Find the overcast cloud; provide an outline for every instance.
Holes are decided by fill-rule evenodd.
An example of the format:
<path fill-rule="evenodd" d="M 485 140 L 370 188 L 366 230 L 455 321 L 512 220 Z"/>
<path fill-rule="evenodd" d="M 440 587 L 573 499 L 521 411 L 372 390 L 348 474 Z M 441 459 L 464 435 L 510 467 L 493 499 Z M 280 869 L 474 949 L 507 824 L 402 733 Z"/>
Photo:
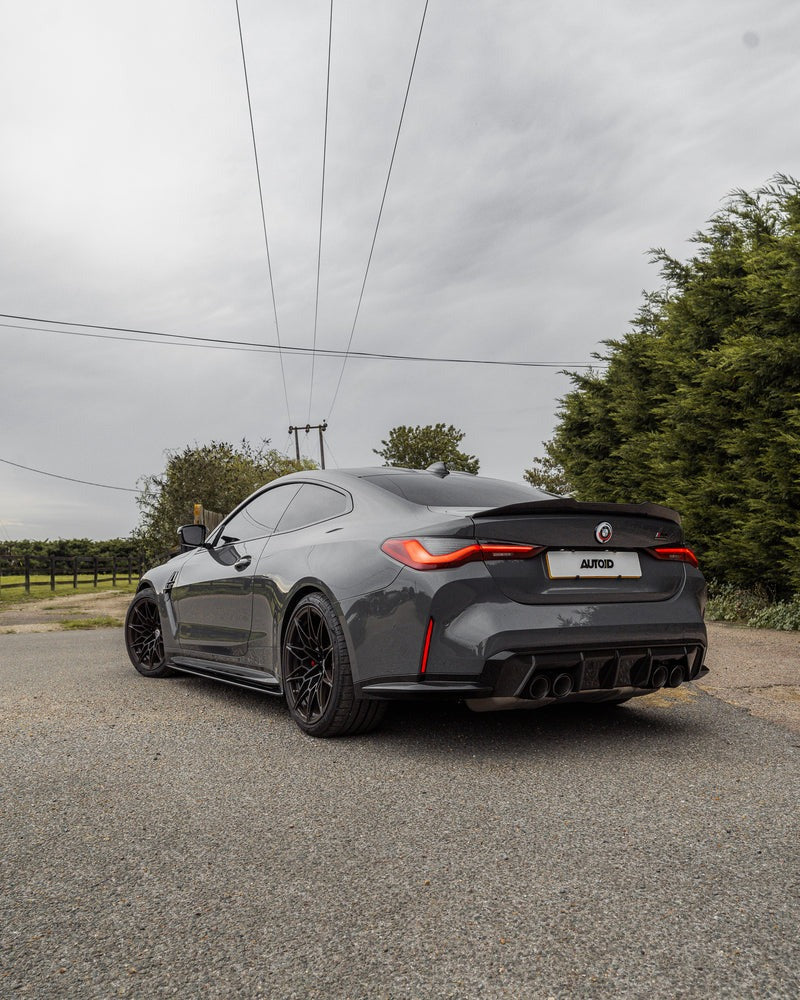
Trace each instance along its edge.
<path fill-rule="evenodd" d="M 660 282 L 644 251 L 659 244 L 681 258 L 690 255 L 688 240 L 734 187 L 755 188 L 776 172 L 800 174 L 797 119 L 800 13 L 796 0 L 609 0 L 605 2 L 431 0 L 389 191 L 353 345 L 355 350 L 586 364 L 603 340 L 624 334 L 645 289 Z M 268 343 L 277 340 L 268 283 L 234 0 L 73 0 L 68 4 L 30 0 L 5 5 L 0 50 L 0 187 L 3 197 L 2 313 Z M 308 421 L 310 360 L 287 355 L 288 415 L 277 356 L 83 338 L 0 326 L 0 458 L 57 474 L 125 487 L 165 466 L 164 450 L 212 440 L 266 439 L 285 450 L 288 424 Z M 318 347 L 344 349 L 350 333 L 422 14 L 423 0 L 335 0 Z M 329 6 L 325 0 L 240 0 L 282 342 L 310 348 L 313 332 Z M 317 358 L 311 423 L 329 418 L 330 463 L 344 467 L 378 462 L 372 451 L 398 423 L 452 422 L 466 431 L 465 448 L 479 456 L 483 473 L 517 480 L 553 430 L 558 399 L 571 385 L 559 371 L 350 360 L 336 405 L 330 410 L 341 361 Z M 0 464 L 0 538 L 125 536 L 138 521 L 134 495 L 63 482 Z M 305 453 L 318 457 L 313 434 Z"/>

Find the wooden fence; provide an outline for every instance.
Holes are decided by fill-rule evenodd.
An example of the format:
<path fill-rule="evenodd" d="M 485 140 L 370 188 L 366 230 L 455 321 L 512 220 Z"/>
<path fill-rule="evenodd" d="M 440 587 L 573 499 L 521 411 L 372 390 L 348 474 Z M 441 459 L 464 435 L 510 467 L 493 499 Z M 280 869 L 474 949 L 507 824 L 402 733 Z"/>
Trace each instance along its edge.
<path fill-rule="evenodd" d="M 104 559 L 90 556 L 61 557 L 53 555 L 40 559 L 27 555 L 16 559 L 0 558 L 0 590 L 24 587 L 24 591 L 29 594 L 32 588 L 47 587 L 52 591 L 58 586 L 71 586 L 77 590 L 79 583 L 92 585 L 96 587 L 100 584 L 110 583 L 114 586 L 123 581 L 131 583 L 140 578 L 145 568 L 143 556 L 122 558 L 112 557 Z M 3 577 L 17 577 L 16 582 L 3 582 Z M 34 576 L 46 576 L 47 580 L 34 580 Z"/>
<path fill-rule="evenodd" d="M 209 533 L 220 524 L 226 515 L 206 508 L 200 503 L 195 503 L 193 511 L 195 524 L 203 524 Z"/>

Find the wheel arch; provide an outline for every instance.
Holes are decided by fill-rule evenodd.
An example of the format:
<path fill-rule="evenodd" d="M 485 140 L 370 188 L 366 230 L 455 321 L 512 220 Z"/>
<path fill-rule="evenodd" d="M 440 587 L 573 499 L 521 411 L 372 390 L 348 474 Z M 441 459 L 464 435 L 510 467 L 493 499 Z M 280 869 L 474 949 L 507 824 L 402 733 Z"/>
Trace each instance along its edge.
<path fill-rule="evenodd" d="M 292 614 L 299 603 L 306 596 L 313 593 L 322 593 L 336 608 L 337 602 L 331 591 L 318 581 L 307 580 L 299 584 L 287 600 L 281 616 L 278 639 L 279 643 L 279 649 L 282 650 L 287 627 Z"/>
<path fill-rule="evenodd" d="M 282 614 L 278 630 L 278 654 L 281 667 L 280 672 L 281 687 L 283 687 L 282 670 L 283 645 L 288 624 L 295 609 L 302 599 L 312 593 L 319 593 L 326 597 L 334 607 L 343 632 L 350 662 L 351 671 L 355 675 L 356 662 L 354 644 L 346 621 L 341 611 L 341 606 L 333 592 L 319 580 L 308 579 L 300 582 L 287 600 Z"/>

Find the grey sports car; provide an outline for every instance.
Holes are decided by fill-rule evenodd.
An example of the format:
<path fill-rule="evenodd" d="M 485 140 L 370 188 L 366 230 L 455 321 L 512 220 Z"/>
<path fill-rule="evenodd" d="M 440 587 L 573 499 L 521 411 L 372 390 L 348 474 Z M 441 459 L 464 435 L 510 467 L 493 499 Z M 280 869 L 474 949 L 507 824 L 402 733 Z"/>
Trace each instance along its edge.
<path fill-rule="evenodd" d="M 425 471 L 383 468 L 295 473 L 272 482 L 242 503 L 207 537 L 202 525 L 180 528 L 183 553 L 144 574 L 126 617 L 125 640 L 134 667 L 145 676 L 160 677 L 177 670 L 284 697 L 299 728 L 316 737 L 364 732 L 377 726 L 390 699 L 463 699 L 474 710 L 538 707 L 559 701 L 623 702 L 668 684 L 674 687 L 706 673 L 705 583 L 693 552 L 685 545 L 678 514 L 662 506 L 579 502 L 508 482 L 453 472 L 440 462 Z"/>

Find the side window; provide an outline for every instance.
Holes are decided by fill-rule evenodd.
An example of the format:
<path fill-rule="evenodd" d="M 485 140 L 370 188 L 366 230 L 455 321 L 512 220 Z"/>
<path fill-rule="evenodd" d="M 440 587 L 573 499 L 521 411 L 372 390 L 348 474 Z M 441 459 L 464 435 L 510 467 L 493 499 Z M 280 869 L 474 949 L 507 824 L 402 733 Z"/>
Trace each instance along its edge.
<path fill-rule="evenodd" d="M 348 497 L 337 491 L 323 486 L 305 483 L 292 501 L 288 509 L 280 521 L 278 529 L 281 533 L 330 519 L 348 512 L 352 505 Z"/>
<path fill-rule="evenodd" d="M 300 488 L 300 484 L 284 484 L 268 490 L 258 495 L 223 526 L 219 542 L 243 541 L 264 536 L 273 532 L 287 507 Z"/>

